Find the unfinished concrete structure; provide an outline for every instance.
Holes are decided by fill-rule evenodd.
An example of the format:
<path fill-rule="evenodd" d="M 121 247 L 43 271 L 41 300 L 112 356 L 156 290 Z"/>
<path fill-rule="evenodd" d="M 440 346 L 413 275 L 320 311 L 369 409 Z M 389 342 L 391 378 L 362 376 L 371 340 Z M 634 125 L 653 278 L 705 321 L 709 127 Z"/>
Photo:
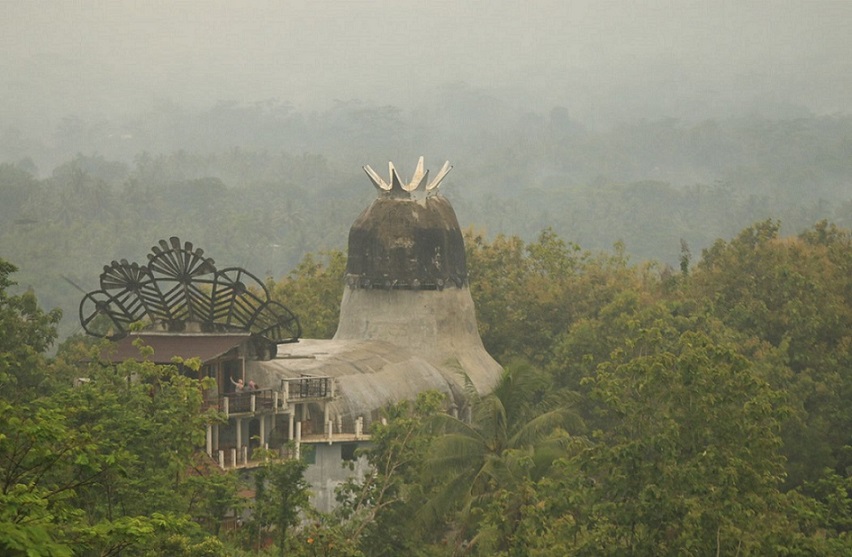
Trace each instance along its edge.
<path fill-rule="evenodd" d="M 499 380 L 503 368 L 485 351 L 477 329 L 474 306 L 469 288 L 462 232 L 449 201 L 438 193 L 440 183 L 452 167 L 447 163 L 431 182 L 420 157 L 412 180 L 404 184 L 391 162 L 387 182 L 368 167 L 364 167 L 379 195 L 356 219 L 349 232 L 347 268 L 337 331 L 332 340 L 301 339 L 296 343 L 281 346 L 275 359 L 247 362 L 246 377 L 262 387 L 274 388 L 283 382 L 328 376 L 334 380 L 334 396 L 299 404 L 288 417 L 287 437 L 314 444 L 316 464 L 307 471 L 315 491 L 315 503 L 322 508 L 331 507 L 334 488 L 347 474 L 337 463 L 351 458 L 356 443 L 365 440 L 371 422 L 378 419 L 385 405 L 412 398 L 429 389 L 448 394 L 449 411 L 465 412 L 464 393 L 469 382 L 481 395 L 490 392 Z"/>
<path fill-rule="evenodd" d="M 412 399 L 427 389 L 446 393 L 450 412 L 465 412 L 465 394 L 471 385 L 481 395 L 493 390 L 503 370 L 484 349 L 479 335 L 468 280 L 462 232 L 449 201 L 439 194 L 439 186 L 451 168 L 447 162 L 431 182 L 420 157 L 412 180 L 404 184 L 391 162 L 387 182 L 369 167 L 363 167 L 379 195 L 358 217 L 351 227 L 338 328 L 332 340 L 300 339 L 299 321 L 283 306 L 270 300 L 263 282 L 240 268 L 217 270 L 212 259 L 176 238 L 154 247 L 147 266 L 114 261 L 101 276 L 101 290 L 88 294 L 81 304 L 81 321 L 89 332 L 118 340 L 118 349 L 111 357 L 117 361 L 136 354 L 132 341 L 139 337 L 154 348 L 156 362 L 169 363 L 174 355 L 202 357 L 201 375 L 217 378 L 218 391 L 207 396 L 228 418 L 227 425 L 210 424 L 207 433 L 207 452 L 224 468 L 253 466 L 252 447 L 282 448 L 292 440 L 299 451 L 305 443 L 313 448 L 304 452 L 312 462 L 306 475 L 313 488 L 315 506 L 326 511 L 334 504 L 334 488 L 351 473 L 339 465 L 347 459 L 356 463 L 356 472 L 364 473 L 364 461 L 356 462 L 355 448 L 369 441 L 369 428 L 388 404 Z M 131 322 L 149 322 L 144 332 L 130 332 Z"/>
<path fill-rule="evenodd" d="M 346 274 L 337 332 L 332 340 L 302 340 L 282 347 L 275 359 L 248 363 L 247 376 L 262 385 L 274 385 L 278 380 L 314 374 L 335 378 L 337 397 L 320 408 L 308 410 L 323 412 L 326 421 L 349 423 L 361 416 L 369 423 L 387 403 L 414 398 L 418 393 L 432 388 L 446 393 L 461 407 L 465 385 L 469 381 L 479 393 L 490 392 L 499 379 L 501 368 L 484 349 L 478 332 L 474 308 L 468 285 L 463 237 L 450 201 L 437 193 L 440 182 L 451 167 L 447 163 L 434 181 L 429 182 L 421 156 L 412 182 L 404 185 L 390 163 L 390 183 L 381 179 L 368 167 L 364 167 L 380 194 L 361 214 L 350 228 Z"/>

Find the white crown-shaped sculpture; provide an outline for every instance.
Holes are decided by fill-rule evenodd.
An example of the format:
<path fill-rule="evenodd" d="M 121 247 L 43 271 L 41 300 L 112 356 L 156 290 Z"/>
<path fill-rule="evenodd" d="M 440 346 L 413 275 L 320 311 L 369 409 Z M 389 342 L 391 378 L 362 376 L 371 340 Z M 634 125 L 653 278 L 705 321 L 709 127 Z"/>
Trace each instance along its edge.
<path fill-rule="evenodd" d="M 447 160 L 432 182 L 428 182 L 429 171 L 424 169 L 424 157 L 420 156 L 418 161 L 416 169 L 409 183 L 404 184 L 392 162 L 388 162 L 390 183 L 381 178 L 369 165 L 363 166 L 364 170 L 379 193 L 397 197 L 409 197 L 414 198 L 425 197 L 431 194 L 436 194 L 441 182 L 453 167 Z"/>

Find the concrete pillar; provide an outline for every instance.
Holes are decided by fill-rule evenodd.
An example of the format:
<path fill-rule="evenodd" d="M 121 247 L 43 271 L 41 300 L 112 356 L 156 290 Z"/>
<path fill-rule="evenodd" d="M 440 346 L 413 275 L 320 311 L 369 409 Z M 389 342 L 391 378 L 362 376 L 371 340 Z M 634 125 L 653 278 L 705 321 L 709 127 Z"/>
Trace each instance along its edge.
<path fill-rule="evenodd" d="M 293 440 L 295 435 L 294 431 L 294 409 L 290 409 L 290 411 L 288 414 L 288 440 Z"/>
<path fill-rule="evenodd" d="M 247 445 L 242 447 L 241 456 L 241 460 L 243 464 L 247 464 L 248 462 L 248 449 Z"/>
<path fill-rule="evenodd" d="M 242 418 L 236 418 L 236 447 L 241 449 L 242 445 Z"/>
<path fill-rule="evenodd" d="M 206 451 L 208 455 L 213 456 L 214 447 L 213 444 L 213 427 L 210 423 L 206 427 Z"/>
<path fill-rule="evenodd" d="M 230 416 L 229 415 L 229 397 L 225 396 L 224 398 L 223 396 L 223 406 L 222 410 L 226 417 Z"/>
<path fill-rule="evenodd" d="M 262 446 L 266 443 L 267 439 L 266 434 L 266 415 L 262 414 L 259 418 L 259 427 L 260 445 Z"/>
<path fill-rule="evenodd" d="M 237 449 L 232 447 L 231 452 L 231 462 L 233 467 L 237 467 Z"/>
<path fill-rule="evenodd" d="M 220 468 L 225 468 L 225 451 L 223 450 L 218 450 L 218 461 Z"/>
<path fill-rule="evenodd" d="M 295 456 L 297 459 L 300 458 L 301 433 L 301 422 L 296 422 L 295 427 Z"/>
<path fill-rule="evenodd" d="M 213 427 L 213 445 L 214 451 L 218 451 L 219 449 L 219 424 L 214 424 Z"/>
<path fill-rule="evenodd" d="M 255 414 L 256 408 L 256 396 L 255 394 L 251 394 L 250 399 L 250 411 Z"/>

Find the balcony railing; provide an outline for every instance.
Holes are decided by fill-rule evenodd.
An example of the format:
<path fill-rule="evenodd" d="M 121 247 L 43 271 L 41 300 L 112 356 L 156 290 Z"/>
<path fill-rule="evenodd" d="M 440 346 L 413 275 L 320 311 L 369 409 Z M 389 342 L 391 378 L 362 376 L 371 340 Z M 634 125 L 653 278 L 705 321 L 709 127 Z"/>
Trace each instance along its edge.
<path fill-rule="evenodd" d="M 279 404 L 279 393 L 272 389 L 258 389 L 221 394 L 216 398 L 209 398 L 205 400 L 205 408 L 216 408 L 217 410 L 226 414 L 233 414 L 254 413 L 259 412 L 266 413 L 273 412 Z"/>
<path fill-rule="evenodd" d="M 326 432 L 306 435 L 302 435 L 302 422 L 295 422 L 295 435 L 289 444 L 282 445 L 270 455 L 268 442 L 263 444 L 264 452 L 255 454 L 259 446 L 255 443 L 243 444 L 239 446 L 221 444 L 214 451 L 208 444 L 208 453 L 223 469 L 238 468 L 252 468 L 260 465 L 269 457 L 285 459 L 290 458 L 300 458 L 303 446 L 308 445 L 357 442 L 370 440 L 370 434 L 366 431 L 363 418 L 359 417 L 352 422 L 352 427 L 341 430 L 335 429 L 334 423 L 330 420 L 326 422 Z"/>
<path fill-rule="evenodd" d="M 281 411 L 292 403 L 325 400 L 334 398 L 334 380 L 330 377 L 302 377 L 281 380 L 281 390 L 269 389 L 258 389 L 219 394 L 217 398 L 208 398 L 205 402 L 205 408 L 214 408 L 226 414 L 269 413 Z"/>
<path fill-rule="evenodd" d="M 305 377 L 286 379 L 282 380 L 282 390 L 284 394 L 284 399 L 288 401 L 298 401 L 308 399 L 318 399 L 333 398 L 334 383 L 331 377 Z"/>

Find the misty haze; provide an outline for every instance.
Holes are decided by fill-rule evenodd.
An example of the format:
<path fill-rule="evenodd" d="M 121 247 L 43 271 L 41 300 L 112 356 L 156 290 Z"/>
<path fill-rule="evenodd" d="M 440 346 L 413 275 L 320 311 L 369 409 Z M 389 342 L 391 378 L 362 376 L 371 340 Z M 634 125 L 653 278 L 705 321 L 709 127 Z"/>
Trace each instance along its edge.
<path fill-rule="evenodd" d="M 607 539 L 613 554 L 679 554 L 700 546 L 699 554 L 772 555 L 796 542 L 802 554 L 841 554 L 850 548 L 850 397 L 852 194 L 852 1 L 700 2 L 365 0 L 74 2 L 0 1 L 0 307 L 36 294 L 39 307 L 59 314 L 29 313 L 25 302 L 11 310 L 33 350 L 57 358 L 57 376 L 35 374 L 31 394 L 54 381 L 76 382 L 79 362 L 90 362 L 79 313 L 82 296 L 96 287 L 105 265 L 122 260 L 143 262 L 158 241 L 176 236 L 215 256 L 218 268 L 241 267 L 257 275 L 276 300 L 294 309 L 307 333 L 327 341 L 336 331 L 350 225 L 377 196 L 362 166 L 384 173 L 390 160 L 408 181 L 421 155 L 432 177 L 450 161 L 439 193 L 451 203 L 464 237 L 472 300 L 484 348 L 508 373 L 535 379 L 502 390 L 533 388 L 515 409 L 515 425 L 540 418 L 558 394 L 589 426 L 558 438 L 560 469 L 543 472 L 530 445 L 505 450 L 489 487 L 524 478 L 497 497 L 463 500 L 432 532 L 447 531 L 447 539 L 407 531 L 415 500 L 370 510 L 388 539 L 360 527 L 348 555 L 459 554 L 510 555 L 526 526 L 543 538 L 540 555 L 596 554 L 595 540 Z M 672 458 L 696 466 L 666 478 L 695 490 L 645 509 L 671 460 L 650 471 L 631 461 L 623 477 L 649 480 L 640 486 L 618 484 L 620 453 L 589 453 L 654 437 L 635 454 L 650 454 L 693 437 L 640 429 L 659 407 L 661 417 L 708 434 Z M 11 334 L 0 342 L 0 392 L 15 392 L 14 369 L 13 347 L 26 345 Z M 409 495 L 439 489 L 440 479 L 419 468 L 394 488 Z M 758 509 L 727 493 L 728 480 L 767 505 Z M 3 535 L 5 486 L 0 486 L 0 553 L 14 546 Z M 690 364 L 699 361 L 720 373 L 692 381 Z M 689 538 L 674 517 L 688 517 L 704 529 Z M 336 543 L 352 533 L 343 519 L 328 528 Z M 584 494 L 568 504 L 544 495 L 562 489 Z M 601 511 L 624 493 L 643 503 Z M 736 467 L 752 460 L 745 443 L 755 443 L 755 475 Z M 694 518 L 705 501 L 716 518 Z M 679 525 L 654 529 L 660 515 Z M 5 432 L 0 430 L 0 473 L 3 466 Z M 503 515 L 517 530 L 499 532 Z M 400 417 L 425 420 L 409 407 Z M 0 399 L 0 414 L 18 404 Z M 585 468 L 612 468 L 612 478 Z M 712 474 L 736 469 L 736 480 Z M 318 548 L 291 546 L 297 556 Z M 455 553 L 442 553 L 452 534 Z M 704 423 L 728 424 L 706 433 Z"/>

